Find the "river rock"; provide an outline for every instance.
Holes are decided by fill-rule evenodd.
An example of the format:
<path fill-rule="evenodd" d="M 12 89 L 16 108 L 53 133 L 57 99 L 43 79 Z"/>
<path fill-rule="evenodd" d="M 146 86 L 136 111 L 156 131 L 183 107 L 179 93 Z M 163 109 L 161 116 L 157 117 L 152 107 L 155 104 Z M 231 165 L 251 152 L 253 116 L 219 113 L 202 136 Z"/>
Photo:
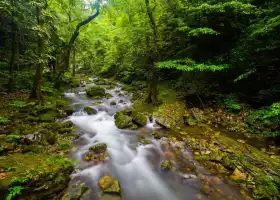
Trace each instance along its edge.
<path fill-rule="evenodd" d="M 145 126 L 147 122 L 147 116 L 144 114 L 134 110 L 131 112 L 131 115 L 133 122 L 139 125 L 140 126 Z"/>
<path fill-rule="evenodd" d="M 158 108 L 153 114 L 157 123 L 162 126 L 166 128 L 172 128 L 176 127 L 184 122 L 183 118 L 185 111 L 185 106 L 183 103 L 179 102 L 176 102 L 172 103 L 165 103 L 159 106 Z"/>
<path fill-rule="evenodd" d="M 105 96 L 106 92 L 105 94 L 105 89 L 101 87 L 97 86 L 92 86 L 86 89 L 86 93 L 88 97 L 100 98 Z"/>
<path fill-rule="evenodd" d="M 87 114 L 92 115 L 97 113 L 97 112 L 94 108 L 87 106 L 83 108 L 85 109 L 84 110 Z"/>
<path fill-rule="evenodd" d="M 111 103 L 110 101 L 110 105 L 116 105 L 117 104 L 116 101 L 112 101 Z"/>
<path fill-rule="evenodd" d="M 133 118 L 129 115 L 131 115 L 131 111 L 129 108 L 128 110 L 124 110 L 116 113 L 114 117 L 115 118 L 115 122 L 116 126 L 120 129 L 129 129 L 134 130 L 138 128 L 138 126 L 133 123 Z"/>
<path fill-rule="evenodd" d="M 120 186 L 119 181 L 118 181 L 111 176 L 103 176 L 98 182 L 98 184 L 104 193 L 120 194 L 121 193 L 121 189 Z"/>
<path fill-rule="evenodd" d="M 83 159 L 88 162 L 92 161 L 94 158 L 94 154 L 92 152 L 88 152 L 84 154 Z"/>
<path fill-rule="evenodd" d="M 98 143 L 100 144 L 96 144 L 89 148 L 89 150 L 90 150 L 96 153 L 105 153 L 107 149 L 107 145 L 104 143 Z"/>

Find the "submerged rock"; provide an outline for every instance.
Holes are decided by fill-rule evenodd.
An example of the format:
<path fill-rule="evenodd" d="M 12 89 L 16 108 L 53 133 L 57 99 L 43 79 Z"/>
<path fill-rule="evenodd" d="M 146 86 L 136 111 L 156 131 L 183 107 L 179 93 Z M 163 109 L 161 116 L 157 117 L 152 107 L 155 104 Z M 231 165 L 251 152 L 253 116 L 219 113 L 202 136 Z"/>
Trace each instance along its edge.
<path fill-rule="evenodd" d="M 98 184 L 105 194 L 106 193 L 119 194 L 119 195 L 121 194 L 121 190 L 120 186 L 119 181 L 118 181 L 111 176 L 103 176 L 98 182 Z"/>
<path fill-rule="evenodd" d="M 86 92 L 87 96 L 91 97 L 98 98 L 104 97 L 106 93 L 105 94 L 105 89 L 99 86 L 92 86 L 88 88 L 87 87 Z"/>
<path fill-rule="evenodd" d="M 167 171 L 171 170 L 172 164 L 170 160 L 165 160 L 163 161 L 162 162 L 160 167 L 161 169 L 161 171 Z"/>
<path fill-rule="evenodd" d="M 87 114 L 91 115 L 94 114 L 98 113 L 97 112 L 94 108 L 87 106 L 85 108 L 84 106 L 84 110 Z"/>
<path fill-rule="evenodd" d="M 90 150 L 96 153 L 105 153 L 107 149 L 107 145 L 104 143 L 98 143 L 100 144 L 96 144 L 89 148 L 89 150 Z"/>

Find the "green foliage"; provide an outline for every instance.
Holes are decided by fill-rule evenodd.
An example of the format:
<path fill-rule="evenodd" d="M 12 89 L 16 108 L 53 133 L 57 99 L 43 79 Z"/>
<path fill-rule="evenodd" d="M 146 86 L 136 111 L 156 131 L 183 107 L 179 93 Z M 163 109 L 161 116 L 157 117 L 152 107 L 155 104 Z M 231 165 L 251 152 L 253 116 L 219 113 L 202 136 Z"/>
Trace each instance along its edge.
<path fill-rule="evenodd" d="M 92 86 L 88 88 L 87 87 L 86 92 L 87 96 L 91 97 L 100 98 L 105 96 L 105 89 L 101 87 L 97 86 Z"/>
<path fill-rule="evenodd" d="M 9 193 L 7 197 L 6 196 L 6 200 L 13 200 L 16 196 L 21 194 L 21 191 L 25 188 L 21 186 L 13 186 L 10 190 L 9 188 Z"/>
<path fill-rule="evenodd" d="M 187 58 L 189 59 L 179 60 L 172 60 L 168 61 L 160 62 L 157 63 L 157 67 L 162 68 L 174 69 L 182 71 L 219 71 L 224 70 L 228 68 L 228 65 L 224 64 L 219 65 L 205 64 L 202 63 L 202 64 L 197 63 L 191 59 Z"/>
<path fill-rule="evenodd" d="M 9 121 L 9 119 L 5 117 L 0 116 L 0 124 L 7 124 Z"/>
<path fill-rule="evenodd" d="M 15 101 L 7 105 L 8 107 L 15 108 L 22 108 L 26 106 L 26 105 L 25 101 Z"/>
<path fill-rule="evenodd" d="M 224 99 L 224 105 L 226 109 L 233 111 L 239 111 L 243 108 L 242 107 L 238 102 L 236 97 L 231 95 L 229 96 L 228 97 Z"/>
<path fill-rule="evenodd" d="M 278 102 L 275 103 L 272 104 L 272 105 L 262 109 L 253 111 L 250 112 L 246 119 L 247 123 L 248 123 L 254 126 L 258 127 L 259 130 L 263 130 L 266 128 L 278 129 L 276 128 L 279 127 L 280 121 L 280 103 Z M 277 133 L 277 131 L 273 134 L 274 133 L 267 134 L 269 133 L 263 133 L 266 134 L 268 136 L 275 136 L 279 135 L 279 130 Z"/>
<path fill-rule="evenodd" d="M 67 143 L 60 144 L 58 148 L 58 149 L 63 151 L 68 150 L 72 147 L 72 144 L 69 142 L 65 142 Z"/>
<path fill-rule="evenodd" d="M 196 28 L 198 29 L 194 29 L 189 32 L 188 35 L 194 37 L 198 37 L 206 35 L 218 35 L 218 33 L 212 29 L 210 28 Z"/>

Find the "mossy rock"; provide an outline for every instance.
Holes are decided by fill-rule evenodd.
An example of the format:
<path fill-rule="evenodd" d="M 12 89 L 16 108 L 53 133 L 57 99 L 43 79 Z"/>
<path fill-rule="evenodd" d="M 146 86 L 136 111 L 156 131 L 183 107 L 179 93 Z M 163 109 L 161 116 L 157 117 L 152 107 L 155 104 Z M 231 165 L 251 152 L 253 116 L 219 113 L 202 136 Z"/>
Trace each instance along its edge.
<path fill-rule="evenodd" d="M 43 153 L 44 149 L 44 147 L 40 145 L 36 144 L 31 144 L 33 145 L 24 146 L 22 150 L 23 153 L 28 153 L 30 152 L 38 154 L 39 153 Z"/>
<path fill-rule="evenodd" d="M 161 134 L 157 132 L 153 132 L 152 135 L 154 139 L 161 139 L 162 137 L 162 135 Z"/>
<path fill-rule="evenodd" d="M 54 122 L 59 116 L 57 115 L 59 114 L 53 111 L 52 112 L 48 112 L 40 115 L 39 117 L 39 121 L 42 122 Z"/>
<path fill-rule="evenodd" d="M 92 115 L 97 113 L 97 112 L 94 108 L 87 106 L 83 108 L 85 109 L 84 110 L 87 114 Z"/>
<path fill-rule="evenodd" d="M 104 97 L 106 93 L 105 94 L 105 89 L 99 86 L 92 86 L 86 89 L 86 93 L 88 97 L 100 98 Z"/>
<path fill-rule="evenodd" d="M 184 117 L 184 123 L 188 125 L 192 126 L 202 123 L 206 122 L 208 119 L 209 118 L 205 115 L 203 111 L 197 108 L 193 108 L 189 109 L 189 110 L 185 112 Z"/>
<path fill-rule="evenodd" d="M 72 108 L 67 107 L 63 109 L 67 115 L 68 116 L 72 115 L 72 114 L 76 111 Z"/>
<path fill-rule="evenodd" d="M 116 180 L 111 176 L 103 176 L 103 178 L 102 176 L 98 182 L 98 184 L 104 193 L 118 194 L 119 195 L 121 194 L 121 190 L 119 182 Z"/>
<path fill-rule="evenodd" d="M 90 188 L 86 187 L 85 183 L 84 183 L 80 181 L 76 181 L 78 182 L 68 184 L 70 185 L 70 189 L 68 189 L 68 190 L 61 199 L 62 200 L 79 200 L 83 199 L 85 195 L 86 195 L 91 192 Z"/>
<path fill-rule="evenodd" d="M 181 102 L 174 102 L 172 103 L 165 103 L 159 106 L 157 110 L 153 113 L 153 115 L 155 118 L 157 123 L 161 125 L 166 128 L 173 128 L 181 124 L 183 124 L 184 120 L 183 115 L 184 117 L 185 109 L 185 105 Z"/>
<path fill-rule="evenodd" d="M 96 153 L 105 153 L 107 149 L 107 145 L 104 143 L 98 143 L 100 144 L 96 144 L 89 148 L 89 150 L 90 150 Z"/>
<path fill-rule="evenodd" d="M 131 114 L 131 110 L 122 110 L 124 111 L 117 112 L 114 117 L 115 118 L 115 122 L 116 126 L 120 129 L 129 129 L 134 130 L 138 128 L 138 126 L 137 125 L 133 123 L 133 118 L 128 114 Z"/>
<path fill-rule="evenodd" d="M 105 96 L 108 100 L 110 98 L 113 97 L 112 94 L 108 93 L 106 93 Z"/>
<path fill-rule="evenodd" d="M 94 158 L 94 154 L 92 152 L 88 152 L 84 154 L 83 159 L 88 162 L 92 161 Z"/>
<path fill-rule="evenodd" d="M 131 114 L 131 115 L 133 122 L 141 126 L 145 126 L 147 122 L 147 116 L 144 114 L 135 110 L 133 110 Z"/>
<path fill-rule="evenodd" d="M 57 135 L 54 133 L 48 132 L 50 133 L 45 134 L 45 139 L 50 145 L 54 145 L 56 143 L 57 139 Z"/>
<path fill-rule="evenodd" d="M 56 157 L 50 156 L 43 154 L 23 154 L 18 153 L 14 154 L 11 154 L 7 156 L 0 156 L 0 168 L 10 166 L 14 167 L 16 169 L 14 171 L 8 172 L 8 177 L 0 181 L 0 199 L 5 199 L 9 193 L 9 188 L 12 188 L 14 186 L 22 186 L 21 194 L 16 197 L 17 199 L 28 200 L 54 199 L 58 199 L 63 191 L 67 186 L 70 179 L 70 175 L 73 170 L 72 162 L 69 160 L 62 157 Z"/>
<path fill-rule="evenodd" d="M 144 137 L 141 137 L 140 142 L 145 145 L 150 144 L 150 141 Z"/>
<path fill-rule="evenodd" d="M 164 172 L 169 171 L 171 170 L 172 164 L 170 160 L 165 160 L 163 161 L 162 162 L 160 167 L 162 172 L 163 170 Z"/>

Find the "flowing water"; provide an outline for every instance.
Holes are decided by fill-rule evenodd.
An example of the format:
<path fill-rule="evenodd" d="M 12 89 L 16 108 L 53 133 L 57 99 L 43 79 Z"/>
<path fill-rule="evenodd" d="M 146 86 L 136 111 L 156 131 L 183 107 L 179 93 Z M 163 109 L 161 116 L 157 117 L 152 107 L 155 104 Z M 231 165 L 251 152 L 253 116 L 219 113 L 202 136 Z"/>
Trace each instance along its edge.
<path fill-rule="evenodd" d="M 151 143 L 146 145 L 140 143 L 137 131 L 127 130 L 121 130 L 116 127 L 114 121 L 114 114 L 119 111 L 132 106 L 131 97 L 123 92 L 120 85 L 105 91 L 113 95 L 108 99 L 90 99 L 85 96 L 85 89 L 95 84 L 88 84 L 84 87 L 75 88 L 70 92 L 65 93 L 65 96 L 72 101 L 72 105 L 76 112 L 68 118 L 77 126 L 77 131 L 80 135 L 79 139 L 75 140 L 74 144 L 76 148 L 69 155 L 71 159 L 77 161 L 76 171 L 72 176 L 72 181 L 69 187 L 70 194 L 73 190 L 76 181 L 82 181 L 93 191 L 84 196 L 80 199 L 103 199 L 114 199 L 114 197 L 103 195 L 98 186 L 98 181 L 102 176 L 110 174 L 120 182 L 122 198 L 124 200 L 142 200 L 146 199 L 157 200 L 183 200 L 206 199 L 242 199 L 240 194 L 216 177 L 210 175 L 194 161 L 191 162 L 199 168 L 198 173 L 183 173 L 177 170 L 172 170 L 169 172 L 161 172 L 160 165 L 165 158 L 165 147 L 168 142 L 168 138 L 163 138 L 156 140 L 149 136 L 152 133 L 156 126 L 155 122 L 147 120 L 147 125 L 144 127 L 149 134 L 145 137 Z M 84 161 L 83 156 L 91 146 L 100 143 L 106 143 L 109 156 L 102 163 L 94 161 L 90 162 Z M 179 142 L 175 142 L 169 146 L 176 148 L 181 147 L 180 152 L 182 156 L 192 160 L 191 154 L 183 144 Z M 211 193 L 217 193 L 217 195 L 213 194 L 207 195 L 201 192 L 201 184 L 206 180 Z M 89 115 L 82 110 L 86 106 L 90 106 L 98 111 L 96 115 Z M 210 184 L 215 184 L 218 188 L 215 192 Z M 111 104 L 112 101 L 116 102 L 116 106 Z M 171 163 L 175 165 L 178 163 Z"/>

